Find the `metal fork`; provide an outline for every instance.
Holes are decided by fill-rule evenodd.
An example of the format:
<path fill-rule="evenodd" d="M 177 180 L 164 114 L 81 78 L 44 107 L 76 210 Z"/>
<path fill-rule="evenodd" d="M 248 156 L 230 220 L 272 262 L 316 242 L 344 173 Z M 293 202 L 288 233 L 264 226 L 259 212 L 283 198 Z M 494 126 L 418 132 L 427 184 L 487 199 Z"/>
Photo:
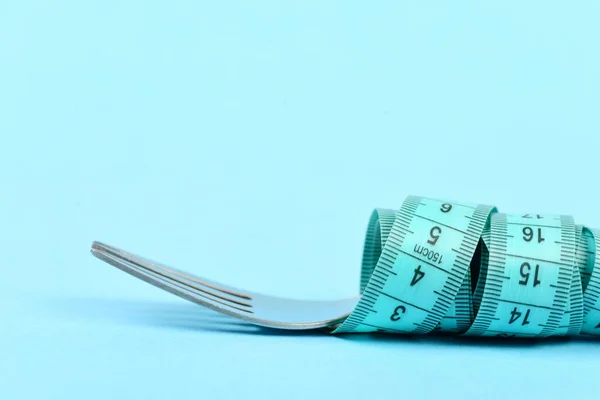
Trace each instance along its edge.
<path fill-rule="evenodd" d="M 358 302 L 359 296 L 351 298 L 327 301 L 318 301 L 298 300 L 271 296 L 227 286 L 162 265 L 100 242 L 93 242 L 91 251 L 94 256 L 144 281 L 185 299 L 223 314 L 257 325 L 273 328 L 295 330 L 305 330 L 325 328 L 335 329 L 352 311 Z"/>

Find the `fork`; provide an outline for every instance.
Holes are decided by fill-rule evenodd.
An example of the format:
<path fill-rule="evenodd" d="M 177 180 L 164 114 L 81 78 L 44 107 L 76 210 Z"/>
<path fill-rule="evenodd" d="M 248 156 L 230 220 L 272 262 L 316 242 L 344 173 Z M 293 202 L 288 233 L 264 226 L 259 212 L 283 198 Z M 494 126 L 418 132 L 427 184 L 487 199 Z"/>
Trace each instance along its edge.
<path fill-rule="evenodd" d="M 228 286 L 153 262 L 120 249 L 98 242 L 93 242 L 91 250 L 92 254 L 103 261 L 144 281 L 180 297 L 223 314 L 257 325 L 273 328 L 290 330 L 335 329 L 348 317 L 358 303 L 360 296 L 343 299 L 324 301 L 299 300 L 272 296 Z"/>

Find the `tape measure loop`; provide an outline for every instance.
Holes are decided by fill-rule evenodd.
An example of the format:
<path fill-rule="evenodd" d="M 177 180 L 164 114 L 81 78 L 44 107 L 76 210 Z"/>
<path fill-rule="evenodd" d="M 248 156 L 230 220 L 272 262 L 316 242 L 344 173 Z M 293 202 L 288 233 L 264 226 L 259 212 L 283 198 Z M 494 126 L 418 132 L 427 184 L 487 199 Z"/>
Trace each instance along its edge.
<path fill-rule="evenodd" d="M 506 337 L 546 337 L 552 335 L 600 335 L 600 268 L 596 268 L 599 231 L 575 224 L 571 215 L 527 214 L 515 215 L 499 213 L 495 207 L 409 196 L 398 210 L 374 209 L 368 224 L 363 253 L 360 286 L 361 298 L 355 310 L 333 333 L 370 332 L 424 334 L 434 331 L 449 332 L 466 335 Z"/>

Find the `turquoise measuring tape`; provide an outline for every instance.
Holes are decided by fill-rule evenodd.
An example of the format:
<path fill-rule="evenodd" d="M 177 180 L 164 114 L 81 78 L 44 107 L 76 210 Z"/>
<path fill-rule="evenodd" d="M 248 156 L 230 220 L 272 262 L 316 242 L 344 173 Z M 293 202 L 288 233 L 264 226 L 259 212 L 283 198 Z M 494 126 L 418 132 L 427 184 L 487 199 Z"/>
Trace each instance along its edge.
<path fill-rule="evenodd" d="M 513 215 L 500 213 L 492 206 L 452 202 L 409 195 L 399 210 L 377 209 L 372 213 L 368 226 L 363 255 L 360 288 L 362 297 L 352 313 L 333 333 L 374 332 L 424 334 L 436 331 L 466 335 L 508 337 L 540 337 L 574 335 L 600 335 L 600 268 L 595 268 L 600 231 L 575 224 L 572 217 L 564 215 L 533 214 Z"/>

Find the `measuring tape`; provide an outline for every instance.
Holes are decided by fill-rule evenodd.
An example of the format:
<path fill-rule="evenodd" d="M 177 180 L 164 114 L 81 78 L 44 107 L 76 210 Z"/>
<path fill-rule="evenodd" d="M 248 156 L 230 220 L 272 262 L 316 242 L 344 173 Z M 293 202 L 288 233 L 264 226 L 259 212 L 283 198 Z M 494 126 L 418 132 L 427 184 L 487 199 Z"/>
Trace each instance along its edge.
<path fill-rule="evenodd" d="M 532 214 L 514 215 L 499 213 L 494 206 L 452 202 L 409 195 L 399 210 L 377 209 L 371 214 L 364 246 L 360 284 L 361 298 L 351 315 L 332 333 L 373 332 L 424 334 L 436 331 L 467 335 L 506 337 L 540 337 L 572 335 L 600 335 L 600 268 L 595 268 L 600 232 L 574 223 L 573 218 L 565 215 Z"/>

